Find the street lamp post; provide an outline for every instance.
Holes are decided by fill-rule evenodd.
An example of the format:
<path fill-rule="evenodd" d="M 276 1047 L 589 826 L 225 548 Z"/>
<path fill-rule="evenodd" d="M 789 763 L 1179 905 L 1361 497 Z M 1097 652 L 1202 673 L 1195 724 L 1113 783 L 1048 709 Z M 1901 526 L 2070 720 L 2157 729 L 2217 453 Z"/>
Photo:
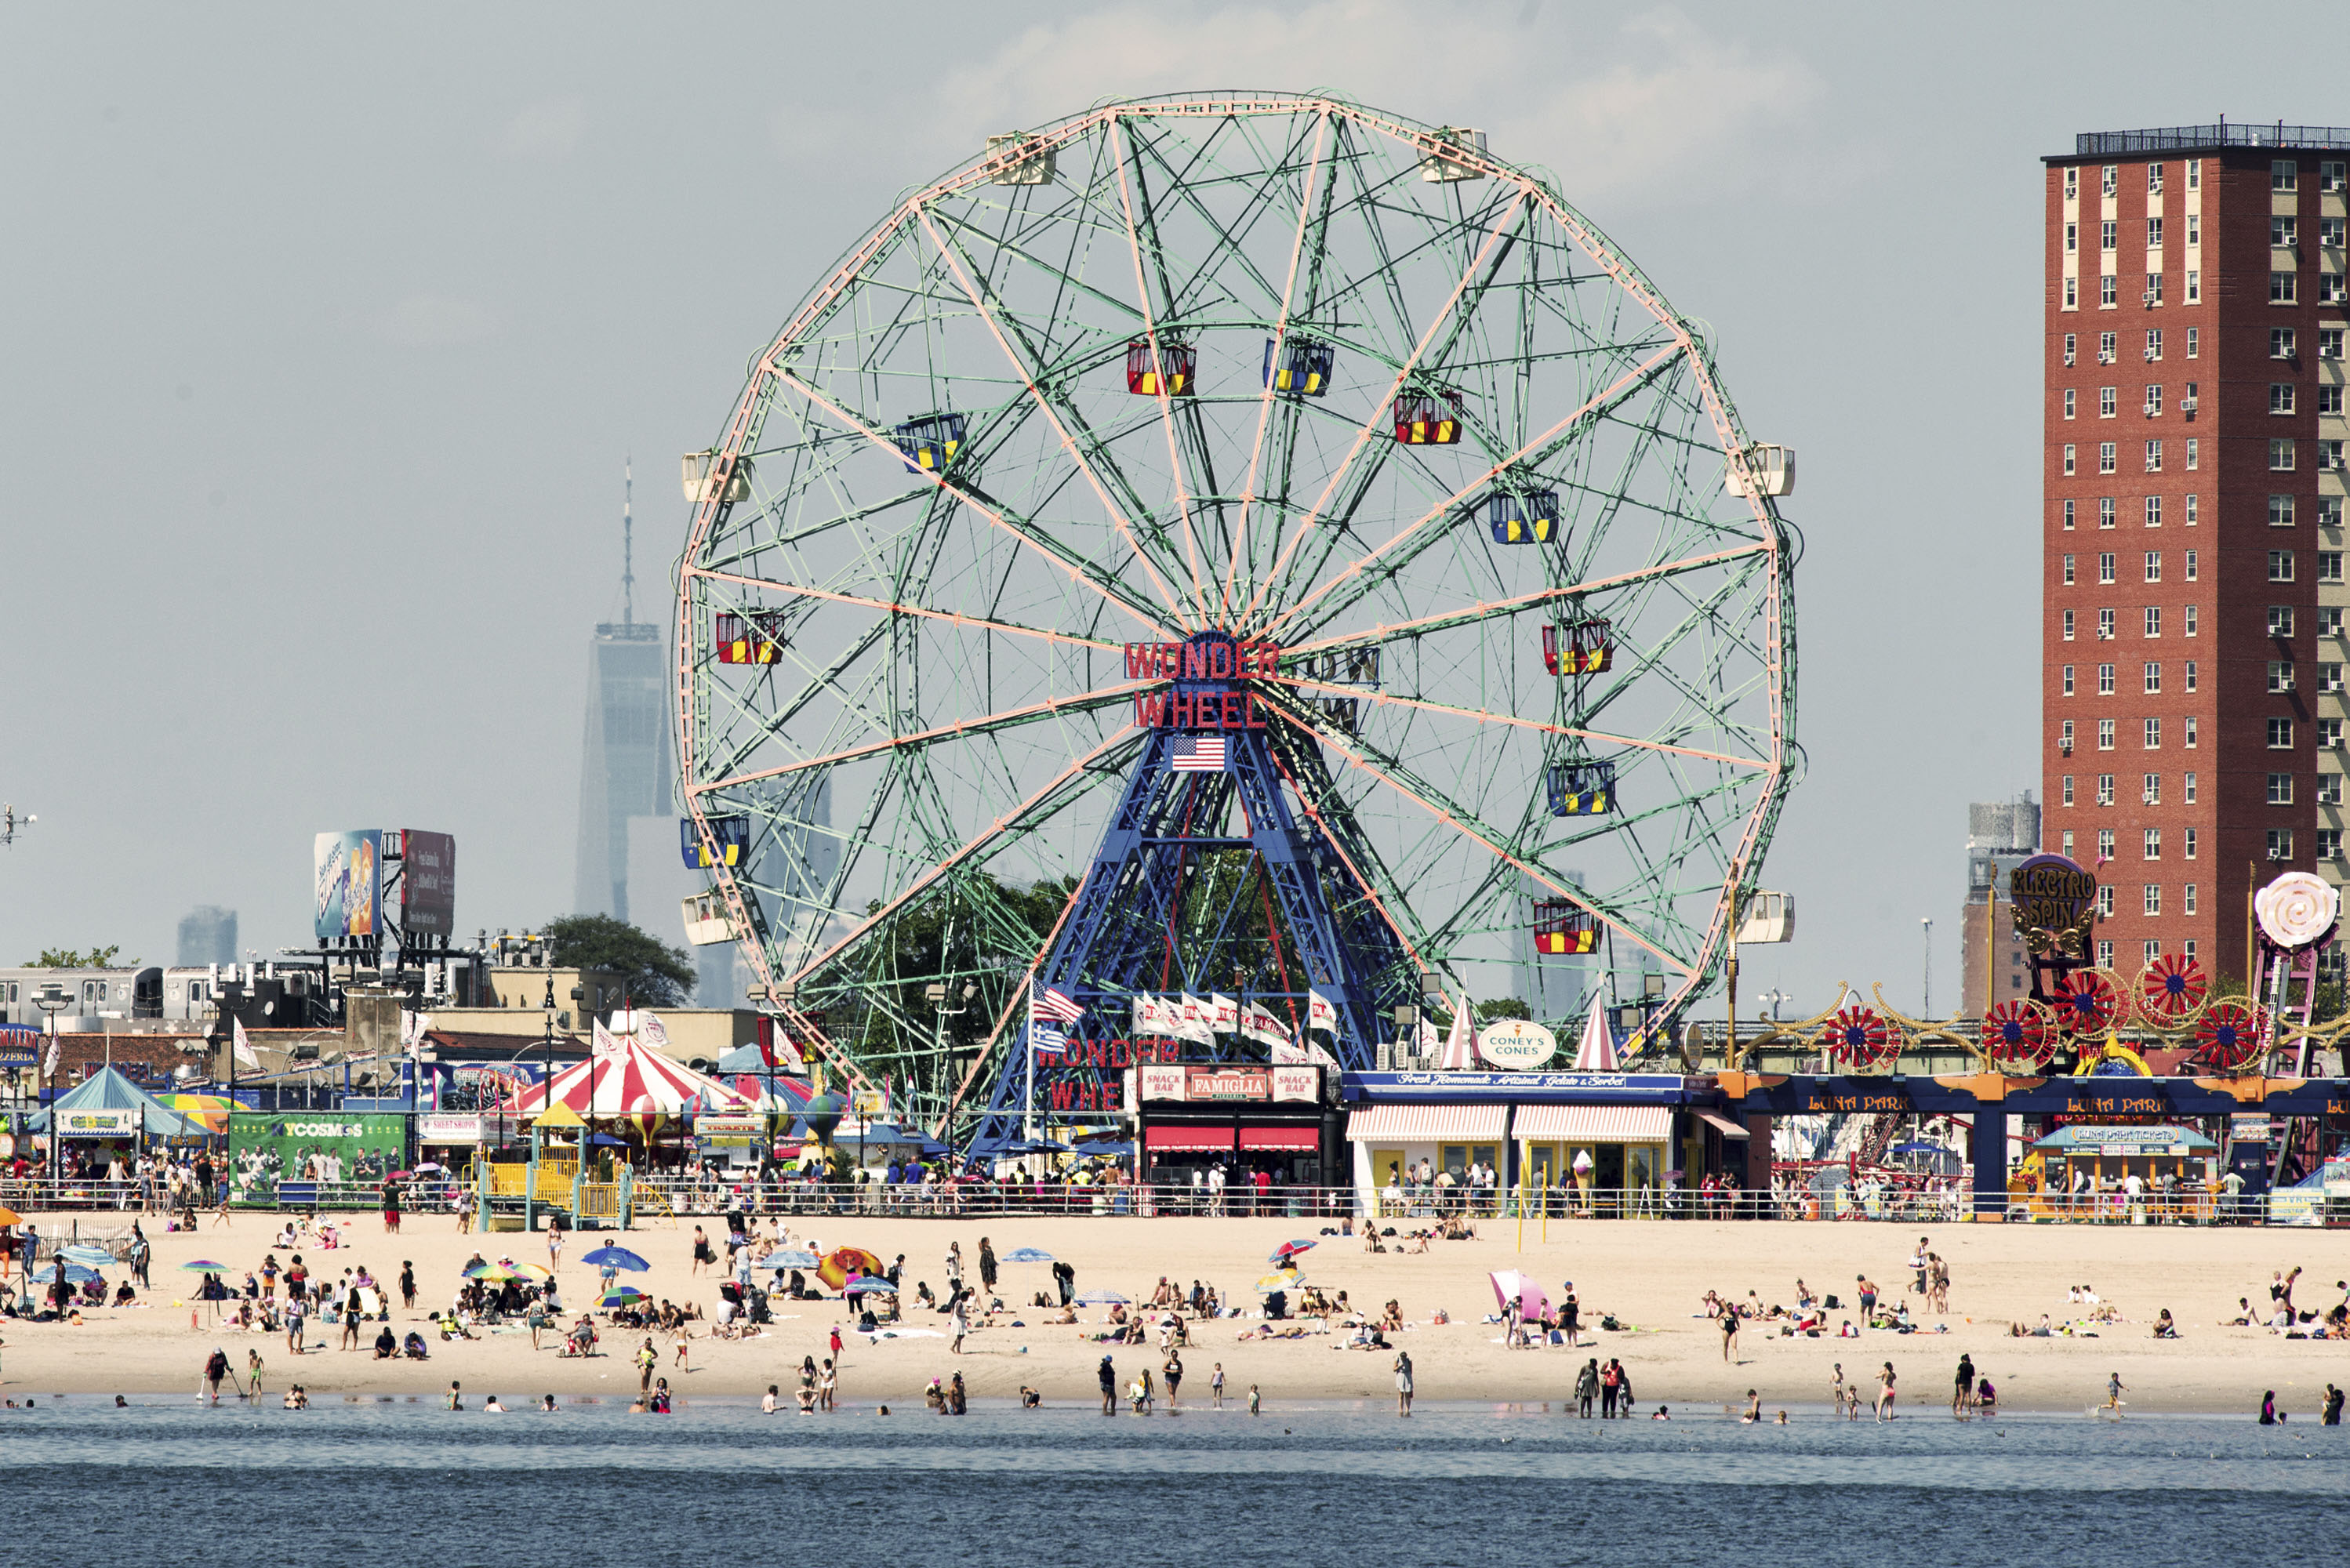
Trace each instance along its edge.
<path fill-rule="evenodd" d="M 54 981 L 45 983 L 34 999 L 45 1016 L 45 1026 L 48 1043 L 42 1060 L 40 1077 L 42 1094 L 47 1094 L 52 1062 L 57 1053 L 56 1016 L 70 1001 L 62 986 Z M 57 1179 L 61 1163 L 61 1129 L 52 1102 L 49 1135 L 49 1162 L 52 1182 Z"/>
<path fill-rule="evenodd" d="M 1923 969 L 1921 1016 L 1930 1020 L 1932 1012 L 1931 1004 L 1931 953 L 1930 936 L 1933 923 L 1931 918 L 1921 918 L 1923 953 Z"/>

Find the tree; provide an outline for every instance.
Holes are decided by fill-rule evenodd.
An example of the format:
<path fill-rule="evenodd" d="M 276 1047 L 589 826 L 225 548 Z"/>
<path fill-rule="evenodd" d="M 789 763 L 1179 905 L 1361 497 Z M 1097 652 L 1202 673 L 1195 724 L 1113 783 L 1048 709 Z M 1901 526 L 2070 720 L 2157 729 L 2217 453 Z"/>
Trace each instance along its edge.
<path fill-rule="evenodd" d="M 698 972 L 687 950 L 666 946 L 652 935 L 627 922 L 604 915 L 572 915 L 547 921 L 542 928 L 556 967 L 600 970 L 619 974 L 634 1003 L 660 1007 L 681 1006 L 698 981 Z"/>
<path fill-rule="evenodd" d="M 29 961 L 23 967 L 75 970 L 116 967 L 115 961 L 122 948 L 118 944 L 93 948 L 86 953 L 69 949 L 44 949 L 36 959 Z M 132 960 L 127 967 L 138 968 L 138 961 Z"/>

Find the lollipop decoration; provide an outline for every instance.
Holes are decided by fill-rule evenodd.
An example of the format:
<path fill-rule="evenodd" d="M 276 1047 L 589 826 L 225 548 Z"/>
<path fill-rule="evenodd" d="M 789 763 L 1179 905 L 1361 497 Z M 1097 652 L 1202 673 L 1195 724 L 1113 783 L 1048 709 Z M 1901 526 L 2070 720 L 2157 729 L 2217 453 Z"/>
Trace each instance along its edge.
<path fill-rule="evenodd" d="M 2321 878 L 2308 872 L 2290 871 L 2281 875 L 2254 895 L 2254 909 L 2262 933 L 2273 946 L 2286 952 L 2300 952 L 2326 942 L 2333 935 L 2339 919 L 2340 899 L 2337 890 Z"/>
<path fill-rule="evenodd" d="M 2157 1029 L 2178 1028 L 2191 1021 L 2209 997 L 2209 982 L 2196 960 L 2174 953 L 2165 953 L 2141 971 L 2138 981 L 2138 1011 Z"/>
<path fill-rule="evenodd" d="M 1853 1005 L 1835 1014 L 1824 1029 L 1819 1043 L 1836 1064 L 1864 1072 L 1898 1058 L 1901 1038 L 1875 1010 Z"/>
<path fill-rule="evenodd" d="M 1984 1055 L 2002 1067 L 2035 1068 L 2044 1064 L 2054 1053 L 2057 1038 L 2044 1008 L 2027 1001 L 2012 1000 L 1995 1004 L 1984 1016 L 1981 1037 Z"/>

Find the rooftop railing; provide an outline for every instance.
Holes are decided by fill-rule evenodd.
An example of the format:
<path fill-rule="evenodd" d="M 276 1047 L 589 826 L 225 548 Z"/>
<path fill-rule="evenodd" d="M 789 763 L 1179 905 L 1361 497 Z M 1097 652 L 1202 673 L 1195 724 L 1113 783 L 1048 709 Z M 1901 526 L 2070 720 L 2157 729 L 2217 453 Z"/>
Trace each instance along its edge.
<path fill-rule="evenodd" d="M 2216 124 L 2085 133 L 2076 135 L 2076 154 L 2084 157 L 2236 147 L 2257 147 L 2350 151 L 2350 129 L 2276 123 L 2255 125 L 2230 124 L 2223 120 Z"/>

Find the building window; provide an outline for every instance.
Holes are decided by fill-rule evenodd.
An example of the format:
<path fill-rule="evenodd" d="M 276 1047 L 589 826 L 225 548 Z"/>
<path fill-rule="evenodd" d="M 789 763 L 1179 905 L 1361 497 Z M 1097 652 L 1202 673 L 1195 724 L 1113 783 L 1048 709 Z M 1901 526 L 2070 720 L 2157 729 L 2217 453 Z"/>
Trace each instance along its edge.
<path fill-rule="evenodd" d="M 2162 720 L 2158 717 L 2149 717 L 2142 720 L 2143 732 L 2142 750 L 2160 750 Z"/>
<path fill-rule="evenodd" d="M 2321 584 L 2338 585 L 2344 581 L 2342 551 L 2321 551 L 2317 553 L 2317 579 Z"/>
<path fill-rule="evenodd" d="M 2146 275 L 2146 286 L 2142 298 L 2145 305 L 2149 307 L 2164 304 L 2162 275 L 2158 272 L 2150 272 Z"/>
<path fill-rule="evenodd" d="M 2334 472 L 2343 471 L 2345 441 L 2336 438 L 2318 441 L 2317 468 L 2321 472 Z"/>
<path fill-rule="evenodd" d="M 2199 745 L 2198 732 L 2198 716 L 2189 715 L 2183 719 L 2183 746 L 2189 749 L 2195 748 Z M 2189 778 L 2190 786 L 2189 793 L 2190 802 L 2192 797 L 2191 785 L 2192 774 Z"/>
<path fill-rule="evenodd" d="M 2341 360 L 2344 357 L 2345 329 L 2340 327 L 2321 327 L 2318 331 L 2318 358 L 2322 360 Z"/>
<path fill-rule="evenodd" d="M 2075 529 L 2075 502 L 2068 498 L 2062 503 L 2062 529 L 2069 531 Z"/>
<path fill-rule="evenodd" d="M 2184 804 L 2189 805 L 2198 804 L 2198 774 L 2190 770 L 2182 775 L 2181 797 Z M 2191 827 L 2186 830 L 2185 855 L 2189 858 L 2194 857 L 2195 830 Z"/>
<path fill-rule="evenodd" d="M 2061 580 L 2064 585 L 2070 586 L 2075 583 L 2075 556 L 2068 553 L 2062 556 Z"/>
<path fill-rule="evenodd" d="M 2268 608 L 2267 624 L 2269 636 L 2277 639 L 2291 639 L 2294 634 L 2295 613 L 2293 606 L 2272 606 Z"/>
<path fill-rule="evenodd" d="M 2074 695 L 2075 666 L 2064 665 L 2062 669 L 2062 684 L 2061 694 L 2068 698 Z"/>
<path fill-rule="evenodd" d="M 2345 634 L 2345 612 L 2343 607 L 2325 607 L 2319 609 L 2318 635 L 2325 637 L 2339 637 Z"/>
<path fill-rule="evenodd" d="M 2189 883 L 2182 886 L 2181 906 L 2183 914 L 2193 916 L 2197 911 L 2197 885 Z M 2183 945 L 2183 955 L 2190 959 L 2194 957 L 2195 942 L 2189 939 Z"/>
<path fill-rule="evenodd" d="M 2198 607 L 2192 604 L 2183 607 L 2182 636 L 2194 637 L 2198 635 Z"/>
<path fill-rule="evenodd" d="M 2272 750 L 2291 750 L 2293 746 L 2293 721 L 2288 718 L 2271 718 L 2266 721 L 2267 748 Z"/>
<path fill-rule="evenodd" d="M 2163 189 L 2164 164 L 2160 162 L 2151 162 L 2147 165 L 2147 187 L 2149 193 L 2159 194 Z"/>
<path fill-rule="evenodd" d="M 2293 472 L 2295 466 L 2294 441 L 2288 438 L 2277 438 L 2269 441 L 2269 468 L 2271 472 Z"/>
<path fill-rule="evenodd" d="M 2064 806 L 2069 807 L 2074 805 L 2074 781 L 2072 775 L 2063 775 L 2061 782 L 2061 802 Z"/>
<path fill-rule="evenodd" d="M 2112 640 L 2115 636 L 2115 611 L 2109 607 L 2102 607 L 2097 611 L 2098 618 L 2097 636 L 2099 640 Z"/>
<path fill-rule="evenodd" d="M 2142 668 L 2143 689 L 2145 694 L 2159 694 L 2161 688 L 2161 665 L 2158 662 L 2145 662 Z"/>
<path fill-rule="evenodd" d="M 2151 965 L 2160 958 L 2160 943 L 2158 940 L 2148 939 L 2142 943 L 2142 965 Z"/>
<path fill-rule="evenodd" d="M 2066 420 L 2074 420 L 2076 416 L 2076 390 L 2072 389 L 2066 389 L 2063 395 L 2063 417 Z"/>
<path fill-rule="evenodd" d="M 2097 784 L 2096 805 L 2101 807 L 2111 807 L 2115 802 L 2115 776 L 2111 774 L 2099 774 Z"/>
<path fill-rule="evenodd" d="M 2116 525 L 2116 503 L 2113 497 L 2099 497 L 2099 525 L 2101 529 L 2110 529 Z"/>
<path fill-rule="evenodd" d="M 2290 660 L 2267 660 L 2266 690 L 2272 694 L 2291 693 L 2295 688 L 2293 663 Z"/>
<path fill-rule="evenodd" d="M 2271 383 L 2269 389 L 2269 409 L 2272 415 L 2293 415 L 2295 411 L 2295 388 L 2293 383 Z"/>
<path fill-rule="evenodd" d="M 2100 250 L 2104 252 L 2114 251 L 2116 247 L 2116 235 L 2117 223 L 2112 220 L 2105 220 L 2100 223 Z"/>
<path fill-rule="evenodd" d="M 2114 858 L 2115 842 L 2115 832 L 2110 829 L 2099 829 L 2097 840 L 2097 852 L 2101 861 L 2109 861 Z"/>
<path fill-rule="evenodd" d="M 2340 305 L 2345 299 L 2345 280 L 2341 274 L 2323 273 L 2318 276 L 2319 293 L 2319 303 L 2329 305 Z"/>
<path fill-rule="evenodd" d="M 2062 449 L 2062 472 L 2064 476 L 2074 476 L 2076 472 L 2076 449 L 2074 443 L 2064 443 Z"/>
<path fill-rule="evenodd" d="M 2272 493 L 2268 499 L 2268 523 L 2272 527 L 2290 527 L 2295 523 L 2295 497 L 2288 493 Z"/>
<path fill-rule="evenodd" d="M 2342 858 L 2341 846 L 2342 836 L 2341 829 L 2315 829 L 2315 858 L 2325 860 L 2337 860 Z"/>
<path fill-rule="evenodd" d="M 2098 583 L 2103 584 L 2114 584 L 2116 580 L 2116 554 L 2106 551 L 2098 556 Z"/>
<path fill-rule="evenodd" d="M 2148 362 L 2159 361 L 2163 356 L 2162 331 L 2158 328 L 2147 328 L 2146 335 L 2146 346 L 2145 358 Z"/>
<path fill-rule="evenodd" d="M 2289 773 L 2271 773 L 2266 775 L 2266 803 L 2272 806 L 2293 805 L 2293 775 Z"/>
<path fill-rule="evenodd" d="M 2070 719 L 2061 722 L 2059 737 L 2060 752 L 2068 755 L 2072 753 L 2074 743 L 2074 722 Z"/>
<path fill-rule="evenodd" d="M 2149 884 L 2143 887 L 2143 913 L 2147 916 L 2159 916 L 2161 912 L 2160 885 Z"/>
<path fill-rule="evenodd" d="M 2199 439 L 2189 438 L 2185 443 L 2186 452 L 2185 466 L 2188 471 L 2198 471 L 2199 467 Z M 2190 525 L 2198 521 L 2196 497 L 2191 494 L 2188 498 L 2187 521 Z"/>
<path fill-rule="evenodd" d="M 2199 329 L 2190 326 L 2186 331 L 2186 354 L 2189 358 L 2199 358 Z"/>
<path fill-rule="evenodd" d="M 2077 201 L 2078 190 L 2078 168 L 2067 166 L 2064 171 L 2064 196 L 2066 201 Z"/>
<path fill-rule="evenodd" d="M 2343 775 L 2339 774 L 2321 774 L 2316 778 L 2316 798 L 2319 805 L 2339 805 L 2343 804 Z"/>
<path fill-rule="evenodd" d="M 2188 269 L 2185 275 L 2185 304 L 2193 305 L 2200 303 L 2200 288 L 2199 269 Z"/>
<path fill-rule="evenodd" d="M 2296 273 L 2289 271 L 2272 271 L 2270 275 L 2269 301 L 2272 305 L 2297 305 Z"/>
<path fill-rule="evenodd" d="M 2062 640 L 2074 640 L 2074 611 L 2066 609 L 2062 612 Z"/>
<path fill-rule="evenodd" d="M 2148 773 L 2142 775 L 2142 788 L 2141 800 L 2143 805 L 2160 805 L 2160 774 Z"/>
<path fill-rule="evenodd" d="M 2113 441 L 2100 442 L 2098 472 L 2102 474 L 2109 474 L 2116 472 L 2117 443 Z"/>
<path fill-rule="evenodd" d="M 2343 664 L 2337 661 L 2321 661 L 2318 666 L 2320 683 L 2319 690 L 2325 693 L 2340 693 L 2344 689 Z"/>
<path fill-rule="evenodd" d="M 2274 583 L 2289 583 L 2294 580 L 2293 552 L 2287 550 L 2272 550 L 2268 552 L 2268 581 Z"/>
<path fill-rule="evenodd" d="M 2341 416 L 2345 411 L 2344 389 L 2338 385 L 2324 385 L 2316 389 L 2317 403 L 2317 412 L 2322 416 Z"/>
<path fill-rule="evenodd" d="M 2152 473 L 2161 472 L 2163 464 L 2163 443 L 2159 439 L 2147 441 L 2145 444 L 2144 461 L 2146 472 Z M 2149 497 L 2151 514 L 2158 519 L 2159 508 L 2158 500 Z"/>
<path fill-rule="evenodd" d="M 2315 721 L 2316 732 L 2315 744 L 2322 749 L 2339 749 L 2343 743 L 2344 721 L 2338 718 L 2322 718 Z"/>
<path fill-rule="evenodd" d="M 2321 161 L 2319 166 L 2320 188 L 2322 192 L 2340 192 L 2345 187 L 2345 169 L 2350 169 L 2350 165 L 2339 161 Z"/>
<path fill-rule="evenodd" d="M 2321 527 L 2338 528 L 2343 525 L 2343 498 L 2338 496 L 2322 496 L 2317 499 L 2318 514 L 2317 522 Z"/>
<path fill-rule="evenodd" d="M 2147 219 L 2147 248 L 2151 250 L 2159 249 L 2163 243 L 2163 219 L 2158 215 Z"/>
<path fill-rule="evenodd" d="M 2063 281 L 2063 307 L 2069 309 L 2077 308 L 2078 299 L 2077 277 L 2066 276 Z"/>
<path fill-rule="evenodd" d="M 2144 525 L 2148 528 L 2161 527 L 2162 501 L 2160 495 L 2149 495 L 2144 498 L 2143 507 Z M 2149 443 L 2148 462 L 2150 470 L 2159 468 L 2159 442 Z"/>
<path fill-rule="evenodd" d="M 2335 249 L 2344 248 L 2345 235 L 2345 223 L 2344 218 L 2337 216 L 2321 216 L 2318 221 L 2319 243 L 2322 248 Z"/>
<path fill-rule="evenodd" d="M 2272 248 L 2297 246 L 2297 218 L 2291 215 L 2277 214 L 2271 217 L 2271 244 Z"/>
<path fill-rule="evenodd" d="M 2115 694 L 2115 665 L 2102 662 L 2097 668 L 2097 688 L 2099 696 L 2108 696 Z"/>
<path fill-rule="evenodd" d="M 2198 691 L 2198 665 L 2196 661 L 2185 661 L 2183 671 L 2183 691 L 2190 695 Z"/>
<path fill-rule="evenodd" d="M 2190 549 L 2184 552 L 2183 566 L 2185 580 L 2191 582 L 2199 580 L 2199 551 Z"/>
<path fill-rule="evenodd" d="M 2111 969 L 2114 961 L 2115 943 L 2110 940 L 2100 940 L 2097 944 L 2098 967 Z M 2100 918 L 2108 919 L 2112 917 L 2114 901 L 2111 888 L 2101 888 L 2100 903 Z"/>
<path fill-rule="evenodd" d="M 2293 855 L 2293 835 L 2290 828 L 2270 828 L 2266 834 L 2267 858 L 2272 861 L 2290 861 Z"/>
<path fill-rule="evenodd" d="M 2099 281 L 2100 306 L 2104 308 L 2113 308 L 2117 306 L 2117 276 L 2110 273 L 2102 276 Z"/>
<path fill-rule="evenodd" d="M 2112 751 L 2116 749 L 2116 722 L 2111 719 L 2098 720 L 2098 738 L 2097 748 L 2101 751 Z M 2100 802 L 2110 805 L 2110 799 Z"/>
<path fill-rule="evenodd" d="M 2272 192 L 2293 192 L 2297 190 L 2297 161 L 2293 160 L 2272 160 Z M 2107 193 L 2111 193 L 2111 171 L 2108 168 Z"/>
<path fill-rule="evenodd" d="M 2145 607 L 2143 613 L 2143 636 L 2147 639 L 2158 639 L 2161 635 L 2161 607 Z"/>
<path fill-rule="evenodd" d="M 2074 834 L 2070 830 L 2064 830 L 2061 836 L 2061 851 L 2067 858 L 2071 858 L 2074 852 Z"/>
<path fill-rule="evenodd" d="M 2116 418 L 2117 411 L 2117 387 L 2106 386 L 2099 389 L 2099 414 L 2101 418 Z"/>
<path fill-rule="evenodd" d="M 2271 359 L 2290 360 L 2297 357 L 2296 337 L 2295 329 L 2289 327 L 2272 327 L 2269 334 Z"/>

